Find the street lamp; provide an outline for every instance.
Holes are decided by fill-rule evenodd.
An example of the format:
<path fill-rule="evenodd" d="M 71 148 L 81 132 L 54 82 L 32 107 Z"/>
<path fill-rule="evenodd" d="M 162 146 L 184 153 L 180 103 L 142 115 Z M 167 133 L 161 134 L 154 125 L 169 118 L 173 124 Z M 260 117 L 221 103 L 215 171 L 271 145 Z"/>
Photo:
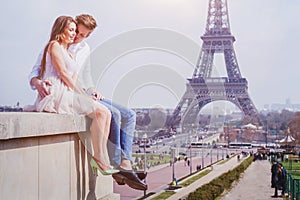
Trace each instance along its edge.
<path fill-rule="evenodd" d="M 201 136 L 202 150 L 201 148 L 202 152 L 202 159 L 201 157 L 202 161 L 202 167 L 200 168 L 204 168 L 204 149 L 203 136 Z"/>
<path fill-rule="evenodd" d="M 194 124 L 192 124 L 192 129 L 190 137 L 190 147 L 189 145 L 190 151 L 190 174 L 192 174 L 192 143 L 194 128 Z"/>
<path fill-rule="evenodd" d="M 269 128 L 268 119 L 266 122 L 266 149 L 268 145 L 268 134 Z"/>
<path fill-rule="evenodd" d="M 175 140 L 176 136 L 174 135 L 172 135 L 173 142 L 174 148 L 175 146 Z"/>
<path fill-rule="evenodd" d="M 216 151 L 217 149 L 217 161 L 219 161 L 219 152 L 218 145 Z"/>
<path fill-rule="evenodd" d="M 224 148 L 223 145 L 221 151 L 222 149 L 222 160 L 224 160 Z"/>
<path fill-rule="evenodd" d="M 143 138 L 144 146 L 144 174 L 146 174 L 146 148 L 147 138 L 147 134 L 145 133 L 142 138 Z M 144 190 L 144 197 L 146 194 L 146 190 Z M 146 177 L 144 180 L 144 181 L 146 185 Z"/>
<path fill-rule="evenodd" d="M 190 136 L 190 144 L 189 149 L 190 147 L 190 153 L 189 151 L 190 155 L 190 174 L 192 174 L 192 138 L 194 137 Z"/>
<path fill-rule="evenodd" d="M 230 141 L 230 137 L 231 127 L 229 122 L 227 120 L 225 123 L 226 127 L 225 125 L 225 140 L 227 140 L 227 147 L 229 147 Z"/>
<path fill-rule="evenodd" d="M 175 140 L 176 136 L 174 135 L 172 136 L 173 142 L 173 147 L 171 147 L 171 151 L 172 163 L 172 178 L 171 182 L 175 180 L 175 165 L 174 167 L 175 159 Z"/>
<path fill-rule="evenodd" d="M 212 157 L 212 148 L 211 146 L 210 152 L 211 162 L 211 166 L 213 162 Z"/>

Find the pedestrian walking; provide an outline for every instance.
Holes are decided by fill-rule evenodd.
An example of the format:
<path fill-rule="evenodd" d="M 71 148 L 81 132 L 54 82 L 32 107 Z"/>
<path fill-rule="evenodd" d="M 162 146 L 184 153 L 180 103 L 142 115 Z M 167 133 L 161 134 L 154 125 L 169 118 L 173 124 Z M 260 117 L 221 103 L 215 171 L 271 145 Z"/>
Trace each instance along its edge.
<path fill-rule="evenodd" d="M 275 161 L 274 161 L 271 168 L 271 174 L 272 172 L 271 181 L 271 187 L 275 189 L 274 191 L 274 195 L 271 197 L 275 198 L 279 197 L 278 194 L 278 190 L 281 190 L 281 197 L 285 197 L 286 187 L 286 171 L 282 164 Z"/>
<path fill-rule="evenodd" d="M 273 197 L 275 198 L 278 197 L 278 186 L 277 188 L 278 182 L 278 165 L 276 161 L 273 161 L 273 163 L 271 167 L 271 188 L 275 188 Z"/>

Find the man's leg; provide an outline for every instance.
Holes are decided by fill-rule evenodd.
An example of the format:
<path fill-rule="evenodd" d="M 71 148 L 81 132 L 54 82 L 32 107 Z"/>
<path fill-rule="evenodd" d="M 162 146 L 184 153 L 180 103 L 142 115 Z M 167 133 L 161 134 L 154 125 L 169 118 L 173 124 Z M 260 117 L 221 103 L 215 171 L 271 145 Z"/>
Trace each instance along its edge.
<path fill-rule="evenodd" d="M 286 190 L 286 181 L 283 181 L 282 184 L 282 190 L 281 195 L 284 196 L 285 196 Z"/>
<path fill-rule="evenodd" d="M 112 101 L 104 99 L 100 101 L 107 106 L 110 110 L 114 110 L 114 113 L 112 113 L 112 118 L 115 118 L 113 123 L 112 124 L 113 137 L 111 138 L 112 143 L 119 142 L 121 149 L 121 162 L 124 160 L 131 161 L 132 159 L 132 145 L 135 127 L 136 121 L 136 115 L 134 111 L 118 104 L 112 102 Z M 118 137 L 118 132 L 119 134 L 119 141 L 115 138 L 114 137 Z M 119 146 L 116 147 L 119 148 Z"/>
<path fill-rule="evenodd" d="M 132 149 L 133 135 L 135 128 L 136 117 L 135 112 L 131 110 L 120 105 L 114 103 L 108 100 L 101 100 L 101 103 L 107 106 L 113 112 L 112 114 L 114 122 L 111 124 L 115 124 L 110 128 L 112 128 L 111 139 L 112 143 L 118 143 L 116 146 L 118 150 L 121 145 L 121 156 L 118 158 L 122 160 L 119 165 L 121 171 L 112 177 L 120 184 L 124 184 L 125 183 L 129 186 L 135 189 L 142 190 L 147 190 L 147 185 L 140 180 L 137 175 L 132 169 L 131 163 L 132 157 Z M 116 155 L 119 153 L 115 153 L 112 155 Z M 118 159 L 114 158 L 113 161 Z"/>
<path fill-rule="evenodd" d="M 274 194 L 272 197 L 278 197 L 278 187 L 279 186 L 275 185 L 275 189 Z"/>

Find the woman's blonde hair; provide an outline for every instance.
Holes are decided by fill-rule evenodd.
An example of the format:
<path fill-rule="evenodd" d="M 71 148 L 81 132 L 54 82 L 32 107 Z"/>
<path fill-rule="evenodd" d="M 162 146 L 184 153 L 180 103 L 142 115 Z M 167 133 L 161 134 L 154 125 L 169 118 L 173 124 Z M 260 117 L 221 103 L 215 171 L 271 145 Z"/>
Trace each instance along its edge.
<path fill-rule="evenodd" d="M 44 50 L 44 51 L 41 64 L 41 69 L 40 73 L 38 77 L 40 79 L 42 78 L 45 72 L 46 62 L 46 57 L 49 46 L 52 41 L 56 41 L 60 43 L 63 41 L 64 37 L 64 31 L 71 22 L 72 24 L 72 22 L 76 24 L 75 20 L 72 17 L 68 16 L 59 16 L 55 21 L 52 27 L 51 33 L 49 41 L 46 46 Z"/>

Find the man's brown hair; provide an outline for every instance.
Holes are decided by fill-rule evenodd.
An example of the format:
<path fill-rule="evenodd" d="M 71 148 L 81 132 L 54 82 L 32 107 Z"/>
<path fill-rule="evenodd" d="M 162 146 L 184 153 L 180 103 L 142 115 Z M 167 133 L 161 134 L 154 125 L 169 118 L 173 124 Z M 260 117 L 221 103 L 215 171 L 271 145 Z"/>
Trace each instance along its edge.
<path fill-rule="evenodd" d="M 88 28 L 88 29 L 93 30 L 97 27 L 97 25 L 96 20 L 90 15 L 86 14 L 83 14 L 76 16 L 75 21 L 76 19 L 77 24 L 81 24 Z"/>

